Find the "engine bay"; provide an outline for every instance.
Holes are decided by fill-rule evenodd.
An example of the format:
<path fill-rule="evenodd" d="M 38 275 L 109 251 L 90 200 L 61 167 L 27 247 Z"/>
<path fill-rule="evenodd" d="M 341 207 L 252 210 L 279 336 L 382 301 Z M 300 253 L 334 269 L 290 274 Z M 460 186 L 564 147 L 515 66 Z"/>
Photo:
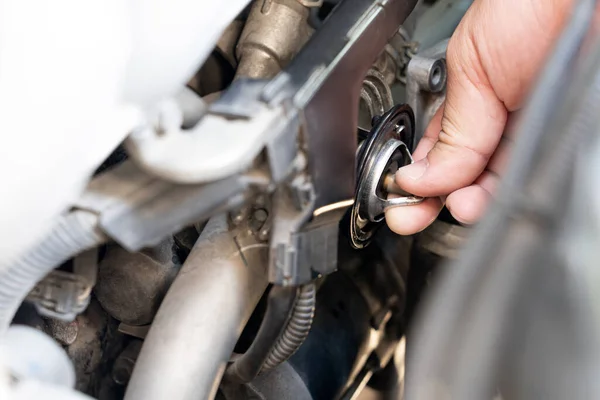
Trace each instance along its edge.
<path fill-rule="evenodd" d="M 419 204 L 425 199 L 406 192 L 393 182 L 396 170 L 413 162 L 412 152 L 445 99 L 447 77 L 446 52 L 449 40 L 472 0 L 275 0 L 233 1 L 228 4 L 158 0 L 146 3 L 131 0 L 127 14 L 116 1 L 97 11 L 98 20 L 113 15 L 114 41 L 105 45 L 114 50 L 114 66 L 120 37 L 132 37 L 119 79 L 98 78 L 89 88 L 106 87 L 106 102 L 86 105 L 104 113 L 114 135 L 81 112 L 81 123 L 99 130 L 98 139 L 72 141 L 65 126 L 63 152 L 48 151 L 39 162 L 60 169 L 63 157 L 86 159 L 48 199 L 46 209 L 31 215 L 30 235 L 15 235 L 0 266 L 1 398 L 97 399 L 101 400 L 206 399 L 238 400 L 249 399 L 363 400 L 404 398 L 406 360 L 410 354 L 417 311 L 440 269 L 448 272 L 473 231 L 444 211 L 429 228 L 413 236 L 398 236 L 385 225 L 386 210 Z M 430 387 L 423 399 L 449 399 Z M 96 156 L 68 145 L 95 148 Z M 82 125 L 73 123 L 73 138 Z"/>

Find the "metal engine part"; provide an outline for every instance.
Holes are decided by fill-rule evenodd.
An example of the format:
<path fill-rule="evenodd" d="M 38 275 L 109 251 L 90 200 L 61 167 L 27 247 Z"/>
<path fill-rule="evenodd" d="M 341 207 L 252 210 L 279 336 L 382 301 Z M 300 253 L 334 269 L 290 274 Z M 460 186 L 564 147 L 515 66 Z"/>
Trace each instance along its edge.
<path fill-rule="evenodd" d="M 311 400 L 350 399 L 355 397 L 373 374 L 387 365 L 398 342 L 403 333 L 402 311 L 405 303 L 406 289 L 405 279 L 408 271 L 410 238 L 397 237 L 388 231 L 383 231 L 368 249 L 359 251 L 352 249 L 348 241 L 342 240 L 340 270 L 326 277 L 318 286 L 316 310 L 311 331 L 301 347 L 288 361 L 269 371 L 262 373 L 250 382 L 242 385 L 231 382 L 223 382 L 217 399 L 244 400 L 257 397 L 266 400 L 290 399 Z"/>
<path fill-rule="evenodd" d="M 380 70 L 372 67 L 368 72 L 365 78 L 361 89 L 358 127 L 365 130 L 369 130 L 373 119 L 382 115 L 393 106 L 393 100 L 391 90 L 386 79 Z"/>
<path fill-rule="evenodd" d="M 399 196 L 390 197 L 391 191 L 395 189 L 392 185 L 386 185 L 386 178 L 393 175 L 400 167 L 413 162 L 410 152 L 405 143 L 412 143 L 414 134 L 414 117 L 409 106 L 401 105 L 393 108 L 377 120 L 376 124 L 366 140 L 361 144 L 357 157 L 357 170 L 358 180 L 355 198 L 350 219 L 350 233 L 352 244 L 357 249 L 365 247 L 368 243 L 384 218 L 384 212 L 387 208 L 413 205 L 422 202 L 423 198 L 403 194 L 399 191 Z"/>
<path fill-rule="evenodd" d="M 257 78 L 271 79 L 287 65 L 303 46 L 312 34 L 313 30 L 308 23 L 310 9 L 297 0 L 256 0 L 253 5 L 236 48 L 236 54 L 239 61 L 236 77 Z"/>
<path fill-rule="evenodd" d="M 94 292 L 103 308 L 114 318 L 129 325 L 139 326 L 151 323 L 168 289 L 172 283 L 180 267 L 180 262 L 174 252 L 174 238 L 169 238 L 157 246 L 134 253 L 129 252 L 115 244 L 108 245 L 104 256 L 99 267 L 98 282 L 95 287 Z"/>
<path fill-rule="evenodd" d="M 415 146 L 423 136 L 428 123 L 433 117 L 445 99 L 447 72 L 445 58 L 446 51 L 448 44 L 448 40 L 444 40 L 436 45 L 413 56 L 407 67 L 407 100 L 413 109 L 415 116 L 415 134 L 411 146 Z"/>
<path fill-rule="evenodd" d="M 241 30 L 242 21 L 233 22 L 215 51 L 226 61 L 226 69 L 237 66 L 236 80 L 213 103 L 193 97 L 191 119 L 182 108 L 160 114 L 157 124 L 135 132 L 127 141 L 131 159 L 95 178 L 75 207 L 98 215 L 98 227 L 112 239 L 102 257 L 94 295 L 106 311 L 92 336 L 77 326 L 88 316 L 80 315 L 73 324 L 47 324 L 53 336 L 79 356 L 76 366 L 102 371 L 102 383 L 87 373 L 85 382 L 102 400 L 119 398 L 127 385 L 126 399 L 213 398 L 236 342 L 253 310 L 260 316 L 259 300 L 269 281 L 286 288 L 307 285 L 318 288 L 313 326 L 305 340 L 295 340 L 298 351 L 285 362 L 282 356 L 249 383 L 238 385 L 223 381 L 217 398 L 312 399 L 354 399 L 373 374 L 387 365 L 403 333 L 409 239 L 390 237 L 383 231 L 374 239 L 385 207 L 417 203 L 422 199 L 406 195 L 389 184 L 389 174 L 410 161 L 415 123 L 408 106 L 393 107 L 390 85 L 398 79 L 401 62 L 385 46 L 416 2 L 412 0 L 347 0 L 340 2 L 314 34 L 308 18 L 322 2 L 305 0 L 256 0 Z M 182 269 L 170 234 L 214 216 L 189 254 Z M 368 128 L 374 116 L 382 116 L 356 156 L 356 127 L 361 99 L 370 118 L 358 122 Z M 352 223 L 359 235 L 346 238 L 346 229 L 339 230 L 340 221 L 352 203 L 356 172 L 359 177 Z M 115 348 L 106 352 L 105 332 L 116 335 Z M 223 86 L 220 76 L 214 77 L 218 84 L 202 86 L 207 93 Z M 76 348 L 88 338 L 87 353 Z M 405 198 L 387 200 L 391 192 Z M 229 220 L 219 214 L 232 211 Z M 117 333 L 115 319 L 122 322 Z"/>

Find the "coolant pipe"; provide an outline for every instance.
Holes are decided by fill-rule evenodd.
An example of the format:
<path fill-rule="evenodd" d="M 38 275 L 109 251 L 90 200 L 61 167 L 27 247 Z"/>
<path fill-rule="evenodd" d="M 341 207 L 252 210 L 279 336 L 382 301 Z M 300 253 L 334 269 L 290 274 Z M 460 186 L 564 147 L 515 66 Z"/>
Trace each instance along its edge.
<path fill-rule="evenodd" d="M 126 392 L 125 400 L 154 400 L 175 399 L 180 400 L 213 399 L 224 371 L 240 334 L 267 286 L 266 268 L 268 263 L 268 245 L 253 245 L 241 249 L 235 242 L 235 232 L 229 232 L 225 216 L 219 216 L 210 220 L 188 257 L 162 303 L 145 340 Z"/>

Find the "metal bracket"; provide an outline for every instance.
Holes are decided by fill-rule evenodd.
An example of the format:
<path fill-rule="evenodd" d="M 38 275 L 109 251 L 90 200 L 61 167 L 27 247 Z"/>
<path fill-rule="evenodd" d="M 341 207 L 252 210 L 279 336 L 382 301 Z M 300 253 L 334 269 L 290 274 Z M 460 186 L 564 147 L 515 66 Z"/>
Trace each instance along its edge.
<path fill-rule="evenodd" d="M 446 90 L 447 72 L 445 58 L 449 40 L 444 40 L 433 47 L 413 56 L 407 67 L 407 93 L 408 103 L 412 108 L 415 115 L 415 141 L 408 146 L 414 149 L 414 147 L 423 136 L 427 125 L 445 100 Z"/>
<path fill-rule="evenodd" d="M 150 174 L 139 171 L 122 177 L 114 170 L 105 178 L 94 180 L 77 206 L 98 212 L 102 229 L 129 251 L 154 244 L 166 235 L 219 211 L 226 211 L 244 204 L 259 185 L 262 192 L 270 192 L 277 185 L 276 195 L 286 200 L 274 200 L 271 268 L 273 281 L 288 284 L 305 280 L 304 270 L 325 271 L 330 270 L 338 219 L 328 221 L 329 227 L 303 228 L 314 218 L 314 210 L 334 204 L 340 204 L 353 198 L 355 186 L 356 129 L 360 91 L 363 79 L 378 56 L 414 7 L 416 0 L 344 0 L 332 12 L 286 69 L 269 82 L 245 80 L 236 81 L 193 128 L 186 132 L 172 130 L 156 136 L 150 129 L 137 132 L 127 140 L 127 147 L 133 159 Z M 326 237 L 326 256 L 321 260 L 315 260 L 317 237 Z M 256 159 L 266 151 L 267 166 L 260 172 L 255 169 Z M 299 168 L 293 164 L 300 153 L 306 160 L 305 167 Z M 295 196 L 298 205 L 284 204 Z"/>

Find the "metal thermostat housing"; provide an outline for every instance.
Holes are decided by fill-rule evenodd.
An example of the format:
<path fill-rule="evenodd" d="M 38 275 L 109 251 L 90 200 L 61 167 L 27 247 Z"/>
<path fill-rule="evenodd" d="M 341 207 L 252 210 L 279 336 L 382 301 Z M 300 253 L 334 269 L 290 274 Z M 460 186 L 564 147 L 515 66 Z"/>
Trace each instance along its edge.
<path fill-rule="evenodd" d="M 405 143 L 413 143 L 415 121 L 412 109 L 407 105 L 397 105 L 377 120 L 369 136 L 361 145 L 358 154 L 357 173 L 358 179 L 354 202 L 351 212 L 350 227 L 350 235 L 352 246 L 358 249 L 366 247 L 369 243 L 373 235 L 384 219 L 384 211 L 389 208 L 413 205 L 421 203 L 424 198 L 413 196 L 408 194 L 388 199 L 389 192 L 385 188 L 384 181 L 386 176 L 394 174 L 397 169 L 413 162 L 410 150 Z"/>

